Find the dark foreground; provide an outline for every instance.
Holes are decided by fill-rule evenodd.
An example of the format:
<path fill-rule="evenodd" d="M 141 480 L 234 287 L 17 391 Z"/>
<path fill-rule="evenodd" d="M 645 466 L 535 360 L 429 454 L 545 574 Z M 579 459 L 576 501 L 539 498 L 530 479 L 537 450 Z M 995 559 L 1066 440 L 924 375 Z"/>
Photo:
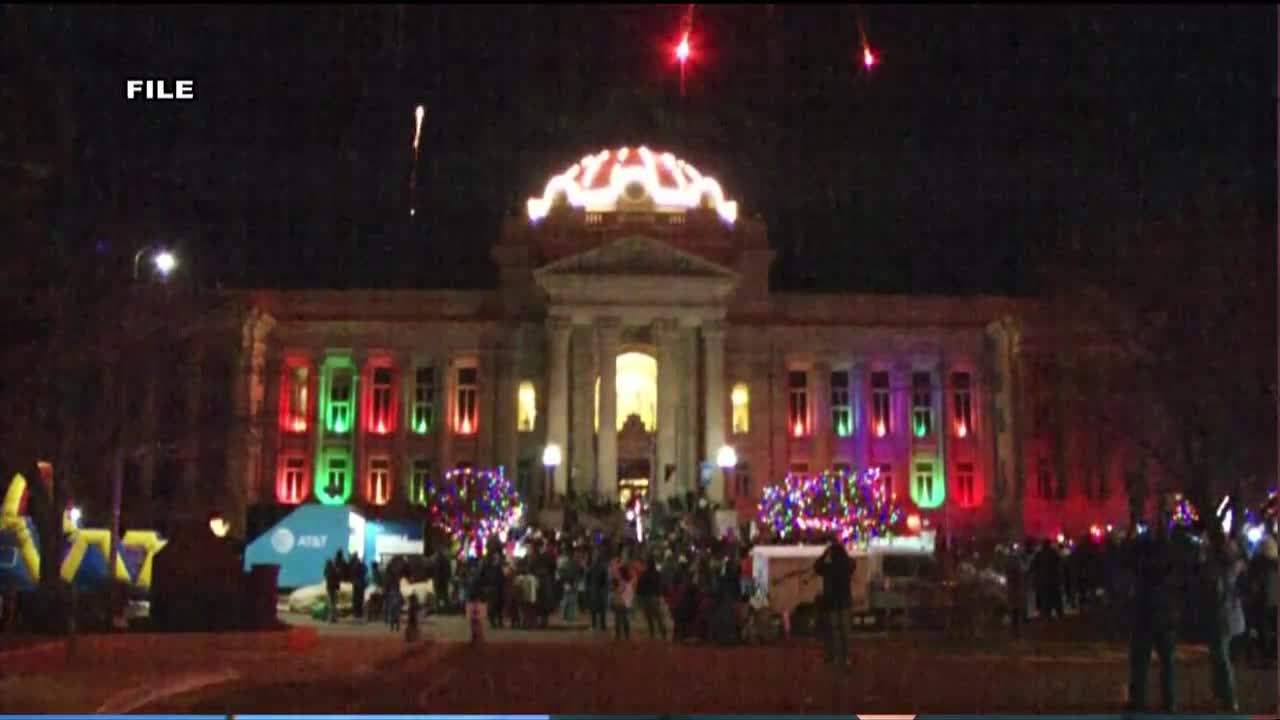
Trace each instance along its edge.
<path fill-rule="evenodd" d="M 1115 713 L 1122 707 L 1127 665 L 1119 648 L 1058 658 L 1034 654 L 1014 656 L 899 646 L 887 638 L 863 641 L 856 650 L 853 668 L 846 673 L 826 668 L 813 645 L 746 648 L 676 647 L 660 642 L 503 644 L 440 646 L 438 652 L 414 654 L 358 681 L 337 680 L 281 683 L 209 690 L 173 698 L 143 710 L 147 712 L 253 713 L 603 713 L 779 713 L 1070 712 Z M 1180 710 L 1213 712 L 1206 659 L 1198 653 L 1180 664 Z M 1275 714 L 1277 698 L 1276 672 L 1239 668 L 1241 710 L 1255 714 Z M 1159 697 L 1154 666 L 1150 701 Z"/>

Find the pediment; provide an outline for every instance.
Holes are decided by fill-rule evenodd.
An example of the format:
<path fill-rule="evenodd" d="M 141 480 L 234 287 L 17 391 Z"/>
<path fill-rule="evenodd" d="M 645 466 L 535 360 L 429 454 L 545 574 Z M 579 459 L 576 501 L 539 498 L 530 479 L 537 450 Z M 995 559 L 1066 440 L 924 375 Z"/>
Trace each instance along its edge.
<path fill-rule="evenodd" d="M 597 248 L 552 262 L 535 271 L 535 276 L 546 278 L 553 276 L 676 276 L 684 278 L 701 278 L 734 281 L 739 277 L 732 270 L 649 237 L 638 235 L 621 238 Z"/>

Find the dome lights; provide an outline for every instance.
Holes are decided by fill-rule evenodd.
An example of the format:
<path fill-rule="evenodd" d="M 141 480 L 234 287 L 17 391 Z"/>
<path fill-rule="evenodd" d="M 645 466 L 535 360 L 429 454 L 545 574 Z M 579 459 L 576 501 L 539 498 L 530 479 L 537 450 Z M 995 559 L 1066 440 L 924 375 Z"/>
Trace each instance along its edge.
<path fill-rule="evenodd" d="M 670 153 L 655 153 L 644 147 L 633 149 L 624 147 L 615 151 L 607 150 L 588 156 L 548 181 L 541 196 L 529 198 L 527 207 L 530 220 L 536 222 L 545 217 L 558 200 L 589 212 L 615 212 L 620 200 L 634 202 L 639 198 L 647 196 L 659 211 L 678 212 L 701 207 L 713 208 L 725 223 L 735 223 L 737 215 L 737 202 L 727 200 L 719 183 Z"/>

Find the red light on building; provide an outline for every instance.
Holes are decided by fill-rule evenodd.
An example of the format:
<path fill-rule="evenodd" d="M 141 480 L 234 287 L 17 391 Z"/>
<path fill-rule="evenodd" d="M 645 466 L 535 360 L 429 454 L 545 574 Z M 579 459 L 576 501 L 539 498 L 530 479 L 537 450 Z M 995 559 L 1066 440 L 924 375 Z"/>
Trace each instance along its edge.
<path fill-rule="evenodd" d="M 884 438 L 887 433 L 887 429 L 885 423 L 882 421 L 876 423 L 875 430 L 875 435 L 880 438 Z"/>
<path fill-rule="evenodd" d="M 475 428 L 469 417 L 461 416 L 456 425 L 456 430 L 458 434 L 465 435 L 470 435 L 475 433 Z"/>
<path fill-rule="evenodd" d="M 691 55 L 691 48 L 689 38 L 689 33 L 685 32 L 682 36 L 680 41 L 675 48 L 675 57 L 677 61 L 682 64 L 686 63 L 689 59 Z"/>
<path fill-rule="evenodd" d="M 962 422 L 958 422 L 956 426 L 956 436 L 959 438 L 966 438 L 968 433 L 968 429 L 966 424 Z"/>
<path fill-rule="evenodd" d="M 868 70 L 872 69 L 878 62 L 878 58 L 869 47 L 863 47 L 863 61 L 864 67 Z"/>

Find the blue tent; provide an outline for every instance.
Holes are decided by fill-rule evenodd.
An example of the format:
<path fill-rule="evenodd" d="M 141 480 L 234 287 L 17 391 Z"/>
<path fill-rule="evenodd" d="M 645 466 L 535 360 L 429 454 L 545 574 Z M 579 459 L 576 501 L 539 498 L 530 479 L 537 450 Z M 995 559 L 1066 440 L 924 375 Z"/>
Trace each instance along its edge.
<path fill-rule="evenodd" d="M 420 523 L 369 521 L 349 507 L 309 504 L 300 506 L 275 526 L 249 544 L 245 552 L 246 570 L 257 564 L 274 564 L 280 566 L 278 586 L 286 588 L 294 588 L 323 582 L 324 563 L 340 550 L 348 556 L 357 551 L 365 561 L 376 559 L 379 554 L 400 554 L 421 553 L 423 548 L 423 531 Z"/>

